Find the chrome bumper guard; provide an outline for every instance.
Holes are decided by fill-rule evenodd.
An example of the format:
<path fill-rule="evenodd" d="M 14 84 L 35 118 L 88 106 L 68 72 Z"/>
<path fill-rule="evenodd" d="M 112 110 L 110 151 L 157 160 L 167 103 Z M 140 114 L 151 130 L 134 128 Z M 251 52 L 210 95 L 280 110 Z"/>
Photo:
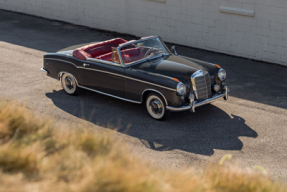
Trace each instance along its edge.
<path fill-rule="evenodd" d="M 45 73 L 47 76 L 48 72 L 46 69 L 42 68 L 41 67 L 41 71 Z"/>
<path fill-rule="evenodd" d="M 200 102 L 194 101 L 194 95 L 191 94 L 190 98 L 190 104 L 186 106 L 176 107 L 166 106 L 167 110 L 174 112 L 179 112 L 186 111 L 190 110 L 191 112 L 195 112 L 195 108 L 203 105 L 208 104 L 217 100 L 223 98 L 226 100 L 228 100 L 229 92 L 231 90 L 229 90 L 226 85 L 224 88 L 224 92 L 223 93 L 218 95 L 214 95 L 213 97 Z"/>

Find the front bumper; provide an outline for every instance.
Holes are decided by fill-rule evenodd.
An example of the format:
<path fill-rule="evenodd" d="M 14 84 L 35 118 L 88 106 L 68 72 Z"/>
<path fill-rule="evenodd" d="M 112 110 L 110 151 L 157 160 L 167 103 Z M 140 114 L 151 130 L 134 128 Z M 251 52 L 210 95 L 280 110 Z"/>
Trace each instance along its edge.
<path fill-rule="evenodd" d="M 214 95 L 214 96 L 210 98 L 200 102 L 194 101 L 194 97 L 193 94 L 190 98 L 190 104 L 186 106 L 176 107 L 166 106 L 166 109 L 173 112 L 179 112 L 186 111 L 191 110 L 189 111 L 195 112 L 195 108 L 201 106 L 215 101 L 219 99 L 224 98 L 226 100 L 228 100 L 229 92 L 231 90 L 229 90 L 226 85 L 224 88 L 224 92 L 223 93 L 218 95 Z"/>

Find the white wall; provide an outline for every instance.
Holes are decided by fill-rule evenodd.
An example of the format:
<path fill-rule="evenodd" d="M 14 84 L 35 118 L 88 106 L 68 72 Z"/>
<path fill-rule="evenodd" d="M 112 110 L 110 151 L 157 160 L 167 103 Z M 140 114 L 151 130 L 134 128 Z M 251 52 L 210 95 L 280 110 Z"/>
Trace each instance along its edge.
<path fill-rule="evenodd" d="M 235 55 L 287 65 L 287 0 L 159 0 L 165 2 L 157 2 L 150 0 L 0 0 L 0 9 L 15 11 L 68 22 L 85 26 L 141 36 L 160 35 L 165 41 Z M 234 14 L 229 14 L 220 12 L 220 7 L 235 8 L 239 8 L 236 12 L 243 13 L 254 13 L 254 16 L 245 16 Z"/>

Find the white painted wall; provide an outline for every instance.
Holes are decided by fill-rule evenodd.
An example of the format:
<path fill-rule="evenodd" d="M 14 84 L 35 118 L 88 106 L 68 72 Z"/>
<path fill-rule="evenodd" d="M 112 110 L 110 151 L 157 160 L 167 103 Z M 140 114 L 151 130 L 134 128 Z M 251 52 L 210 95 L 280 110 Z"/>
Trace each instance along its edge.
<path fill-rule="evenodd" d="M 43 17 L 96 28 L 141 36 L 160 35 L 165 41 L 219 52 L 287 65 L 287 0 L 158 0 L 164 2 L 158 2 L 150 0 L 0 0 L 0 9 L 15 11 Z M 245 13 L 252 16 L 237 15 Z M 224 13 L 220 11 L 230 12 L 235 14 Z"/>

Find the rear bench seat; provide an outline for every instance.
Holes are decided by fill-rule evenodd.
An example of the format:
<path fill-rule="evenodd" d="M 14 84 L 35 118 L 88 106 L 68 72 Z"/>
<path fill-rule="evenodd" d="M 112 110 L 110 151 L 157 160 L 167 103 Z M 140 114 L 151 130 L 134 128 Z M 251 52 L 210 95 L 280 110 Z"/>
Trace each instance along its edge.
<path fill-rule="evenodd" d="M 112 52 L 96 57 L 96 59 L 104 60 L 112 62 Z"/>
<path fill-rule="evenodd" d="M 111 61 L 112 55 L 112 47 L 118 47 L 119 44 L 126 43 L 127 41 L 123 39 L 119 38 L 115 38 L 117 39 L 114 39 L 98 43 L 93 44 L 78 48 L 79 49 L 74 50 L 73 55 L 74 56 L 79 59 L 84 60 L 85 60 L 88 58 L 94 58 L 106 60 Z M 110 59 L 108 55 L 104 57 L 105 59 L 99 57 L 102 57 L 107 54 L 109 54 L 110 52 Z"/>
<path fill-rule="evenodd" d="M 111 40 L 93 44 L 78 48 L 78 49 L 74 50 L 73 55 L 74 56 L 79 59 L 84 60 L 88 58 L 92 58 L 109 61 L 112 62 L 112 47 L 118 47 L 120 43 L 121 44 L 127 42 L 126 40 L 119 38 Z M 143 58 L 146 51 L 144 48 L 137 47 L 139 48 L 131 48 L 123 50 L 121 52 L 124 63 L 130 63 L 138 60 Z"/>

